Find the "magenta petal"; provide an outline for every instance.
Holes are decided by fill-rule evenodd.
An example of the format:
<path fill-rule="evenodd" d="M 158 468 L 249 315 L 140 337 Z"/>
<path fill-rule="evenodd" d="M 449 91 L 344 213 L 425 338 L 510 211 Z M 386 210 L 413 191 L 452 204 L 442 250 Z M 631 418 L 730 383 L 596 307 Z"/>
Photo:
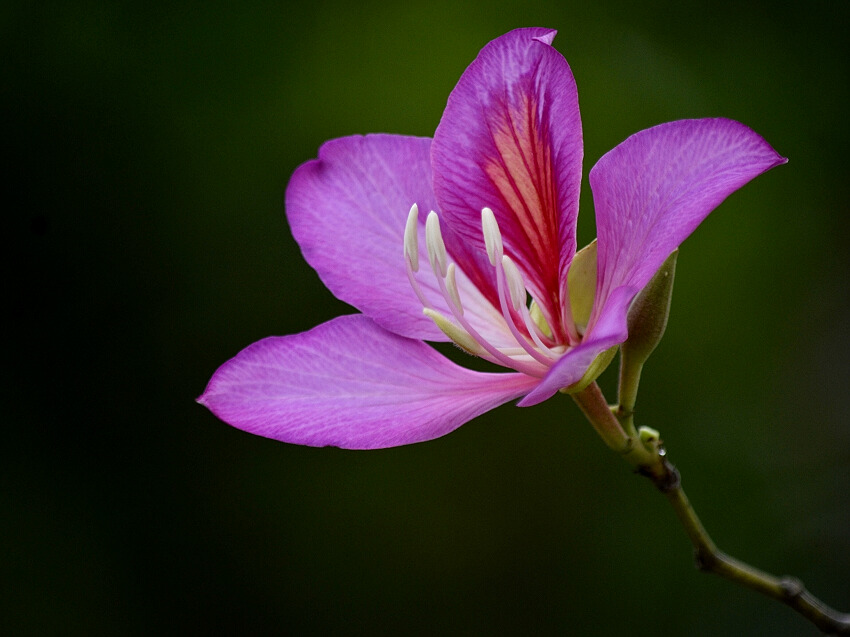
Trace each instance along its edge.
<path fill-rule="evenodd" d="M 506 251 L 521 267 L 531 291 L 553 316 L 559 316 L 561 284 L 566 268 L 575 251 L 575 233 L 583 152 L 581 127 L 575 81 L 566 60 L 550 44 L 556 32 L 544 28 L 517 29 L 487 44 L 467 69 L 450 96 L 432 146 L 435 192 L 447 224 L 470 244 L 485 249 L 481 229 L 481 208 L 492 208 L 502 231 Z"/>
<path fill-rule="evenodd" d="M 712 210 L 730 194 L 766 170 L 786 162 L 766 141 L 746 126 L 728 119 L 704 119 L 670 122 L 636 133 L 603 156 L 589 173 L 596 213 L 598 240 L 598 263 L 597 300 L 604 300 L 611 290 L 623 285 L 643 288 L 664 261 Z"/>
<path fill-rule="evenodd" d="M 595 358 L 603 352 L 624 342 L 628 336 L 627 325 L 627 314 L 632 301 L 639 290 L 632 287 L 620 287 L 609 297 L 599 319 L 585 337 L 581 344 L 569 350 L 550 370 L 537 387 L 517 404 L 522 407 L 532 406 L 549 398 L 561 389 L 574 384 L 581 379 Z"/>
<path fill-rule="evenodd" d="M 293 234 L 307 260 L 334 295 L 375 319 L 385 328 L 405 336 L 441 340 L 446 338 L 422 312 L 422 305 L 411 288 L 406 272 L 403 251 L 404 227 L 411 205 L 418 202 L 422 218 L 437 205 L 431 188 L 430 139 L 389 135 L 350 136 L 329 141 L 321 147 L 318 158 L 301 165 L 292 176 L 286 191 L 286 212 Z"/>
<path fill-rule="evenodd" d="M 199 401 L 225 422 L 248 432 L 286 442 L 315 446 L 335 446 L 354 449 L 384 448 L 423 441 L 442 436 L 475 417 L 529 391 L 538 380 L 519 374 L 484 374 L 459 367 L 420 341 L 403 338 L 384 330 L 365 315 L 342 316 L 301 334 L 267 338 L 251 345 L 217 370 Z"/>

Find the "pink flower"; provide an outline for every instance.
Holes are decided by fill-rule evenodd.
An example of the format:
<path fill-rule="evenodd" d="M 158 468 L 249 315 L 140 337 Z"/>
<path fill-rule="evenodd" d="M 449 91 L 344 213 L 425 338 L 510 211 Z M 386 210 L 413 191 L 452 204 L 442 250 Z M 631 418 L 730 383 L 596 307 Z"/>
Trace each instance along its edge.
<path fill-rule="evenodd" d="M 328 141 L 317 158 L 298 167 L 287 188 L 286 207 L 291 228 L 308 262 L 336 296 L 363 313 L 339 317 L 302 334 L 266 338 L 248 347 L 217 370 L 199 401 L 225 422 L 255 434 L 298 444 L 352 448 L 390 447 L 437 438 L 500 404 L 521 397 L 520 406 L 534 405 L 562 389 L 579 386 L 599 374 L 614 348 L 628 338 L 626 317 L 631 303 L 668 256 L 725 197 L 758 175 L 786 161 L 748 127 L 727 119 L 682 120 L 656 126 L 631 136 L 600 159 L 590 172 L 599 241 L 577 254 L 575 237 L 583 152 L 582 133 L 575 81 L 566 60 L 551 46 L 554 30 L 529 28 L 512 31 L 485 46 L 454 88 L 433 139 L 388 135 L 355 136 Z M 422 342 L 450 339 L 471 353 L 514 371 L 507 373 L 481 373 L 458 366 Z"/>

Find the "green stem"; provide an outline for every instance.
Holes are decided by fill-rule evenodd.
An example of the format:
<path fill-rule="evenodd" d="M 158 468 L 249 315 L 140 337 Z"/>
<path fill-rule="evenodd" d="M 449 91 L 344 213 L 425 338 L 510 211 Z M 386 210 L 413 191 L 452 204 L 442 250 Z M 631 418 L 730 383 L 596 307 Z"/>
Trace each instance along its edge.
<path fill-rule="evenodd" d="M 629 355 L 627 349 L 621 349 L 621 360 L 618 391 L 619 405 L 619 410 L 630 415 L 633 413 L 637 396 L 639 383 L 643 365 L 644 362 L 633 356 Z"/>
<path fill-rule="evenodd" d="M 571 394 L 573 398 L 608 447 L 618 453 L 624 453 L 628 452 L 632 444 L 630 436 L 626 433 L 608 405 L 597 383 L 593 381 L 586 388 L 577 393 Z"/>
<path fill-rule="evenodd" d="M 766 573 L 720 551 L 710 537 L 699 519 L 682 488 L 678 471 L 663 457 L 661 461 L 662 472 L 644 473 L 668 499 L 693 546 L 697 568 L 702 571 L 716 574 L 785 604 L 799 613 L 827 635 L 850 635 L 850 614 L 841 613 L 829 607 L 809 592 L 799 580 L 790 576 L 779 577 Z"/>
<path fill-rule="evenodd" d="M 755 568 L 724 553 L 717 548 L 699 519 L 682 488 L 679 472 L 669 461 L 657 432 L 648 428 L 634 429 L 633 401 L 626 409 L 609 407 L 597 383 L 593 382 L 586 389 L 572 395 L 596 430 L 610 448 L 620 454 L 642 475 L 646 476 L 668 499 L 693 546 L 697 568 L 702 571 L 713 573 L 782 602 L 799 613 L 827 635 L 850 635 L 850 614 L 841 613 L 829 607 L 810 593 L 798 579 L 789 576 L 778 577 Z"/>

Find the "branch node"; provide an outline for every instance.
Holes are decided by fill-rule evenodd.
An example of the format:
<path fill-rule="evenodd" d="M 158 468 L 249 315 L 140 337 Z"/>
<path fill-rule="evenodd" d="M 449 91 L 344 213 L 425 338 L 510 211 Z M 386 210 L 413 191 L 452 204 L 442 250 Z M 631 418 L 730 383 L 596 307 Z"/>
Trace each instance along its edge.
<path fill-rule="evenodd" d="M 781 589 L 784 596 L 787 601 L 792 601 L 797 598 L 798 598 L 805 592 L 805 588 L 802 582 L 797 578 L 790 576 L 783 576 L 780 582 Z"/>
<path fill-rule="evenodd" d="M 656 488 L 663 493 L 666 494 L 679 489 L 681 485 L 681 477 L 679 472 L 674 465 L 662 456 L 660 464 L 660 471 L 657 469 L 658 465 L 647 467 L 642 466 L 638 468 L 637 472 L 641 475 L 650 479 Z"/>
<path fill-rule="evenodd" d="M 694 561 L 696 569 L 702 572 L 711 572 L 716 557 L 710 552 L 700 547 L 694 547 Z"/>

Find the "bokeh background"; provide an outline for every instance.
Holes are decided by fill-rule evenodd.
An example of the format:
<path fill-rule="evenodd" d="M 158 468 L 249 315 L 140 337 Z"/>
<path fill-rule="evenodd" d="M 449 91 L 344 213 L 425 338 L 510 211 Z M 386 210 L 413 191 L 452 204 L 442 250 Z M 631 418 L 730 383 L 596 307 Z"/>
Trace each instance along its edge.
<path fill-rule="evenodd" d="M 605 448 L 566 396 L 525 411 L 506 405 L 438 441 L 372 453 L 303 448 L 257 438 L 228 427 L 193 402 L 219 364 L 262 336 L 300 332 L 351 309 L 334 299 L 303 260 L 286 224 L 282 195 L 291 172 L 329 138 L 367 131 L 432 135 L 457 77 L 486 42 L 518 25 L 559 28 L 555 46 L 569 59 L 578 82 L 586 142 L 585 169 L 630 133 L 667 120 L 722 115 L 744 121 L 791 160 L 732 195 L 685 244 L 680 255 L 671 321 L 663 343 L 645 371 L 638 407 L 640 422 L 661 430 L 693 502 L 721 548 L 770 571 L 795 574 L 827 602 L 850 612 L 850 314 L 848 183 L 848 2 L 535 2 L 510 0 L 419 2 L 317 0 L 299 5 L 282 2 L 12 2 L 0 10 L 7 236 L 4 424 L 0 453 L 0 632 L 7 635 L 299 634 L 376 635 L 813 635 L 817 632 L 783 606 L 693 569 L 689 545 L 662 497 Z M 592 199 L 584 179 L 580 241 L 594 238 Z M 613 367 L 601 383 L 613 392 Z"/>

